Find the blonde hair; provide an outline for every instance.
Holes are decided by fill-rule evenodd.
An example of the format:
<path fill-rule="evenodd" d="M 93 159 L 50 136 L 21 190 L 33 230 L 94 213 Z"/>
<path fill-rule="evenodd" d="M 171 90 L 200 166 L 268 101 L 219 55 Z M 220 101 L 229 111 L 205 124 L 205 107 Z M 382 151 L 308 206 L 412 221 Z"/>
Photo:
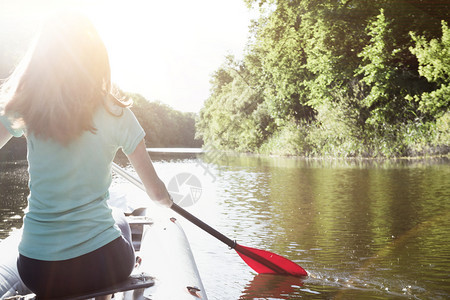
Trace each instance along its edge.
<path fill-rule="evenodd" d="M 96 132 L 93 122 L 93 116 L 97 108 L 101 105 L 107 107 L 105 102 L 109 99 L 124 108 L 129 105 L 119 100 L 111 94 L 111 76 L 109 60 L 106 48 L 93 25 L 87 18 L 80 14 L 71 12 L 66 12 L 51 16 L 43 23 L 41 31 L 28 53 L 2 87 L 3 98 L 6 94 L 6 102 L 4 113 L 16 119 L 17 126 L 24 126 L 28 134 L 33 134 L 37 137 L 44 139 L 51 139 L 65 145 L 86 131 Z"/>

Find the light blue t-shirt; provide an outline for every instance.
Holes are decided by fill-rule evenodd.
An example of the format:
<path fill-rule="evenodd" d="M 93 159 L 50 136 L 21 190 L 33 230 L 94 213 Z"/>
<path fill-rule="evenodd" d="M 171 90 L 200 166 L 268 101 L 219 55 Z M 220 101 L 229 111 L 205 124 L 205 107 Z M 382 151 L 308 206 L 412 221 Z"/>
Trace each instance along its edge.
<path fill-rule="evenodd" d="M 66 147 L 51 140 L 45 140 L 37 138 L 31 134 L 27 135 L 28 158 L 29 164 L 29 182 L 30 194 L 28 198 L 29 205 L 24 220 L 23 236 L 19 248 L 19 253 L 29 258 L 52 261 L 69 259 L 88 253 L 105 245 L 120 236 L 120 231 L 115 224 L 109 207 L 106 202 L 109 196 L 108 191 L 112 180 L 110 171 L 112 162 L 119 147 L 126 154 L 131 154 L 145 135 L 144 131 L 130 109 L 113 108 L 123 110 L 122 115 L 118 117 L 111 114 L 103 106 L 94 114 L 94 127 L 98 130 L 94 133 L 86 131 Z M 13 136 L 20 136 L 25 132 L 12 128 L 8 119 L 4 116 L 0 116 L 0 120 Z"/>

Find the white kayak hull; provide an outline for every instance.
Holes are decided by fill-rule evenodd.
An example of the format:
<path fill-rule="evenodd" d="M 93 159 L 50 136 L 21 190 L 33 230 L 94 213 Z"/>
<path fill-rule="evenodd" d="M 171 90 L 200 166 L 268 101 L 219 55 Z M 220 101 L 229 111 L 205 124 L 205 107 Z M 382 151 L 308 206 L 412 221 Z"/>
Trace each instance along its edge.
<path fill-rule="evenodd" d="M 185 234 L 182 228 L 174 218 L 165 222 L 158 222 L 150 226 L 145 226 L 144 234 L 139 254 L 142 258 L 142 263 L 140 267 L 144 272 L 149 274 L 154 277 L 155 284 L 144 291 L 144 297 L 150 299 L 207 299 L 205 291 L 189 244 Z"/>

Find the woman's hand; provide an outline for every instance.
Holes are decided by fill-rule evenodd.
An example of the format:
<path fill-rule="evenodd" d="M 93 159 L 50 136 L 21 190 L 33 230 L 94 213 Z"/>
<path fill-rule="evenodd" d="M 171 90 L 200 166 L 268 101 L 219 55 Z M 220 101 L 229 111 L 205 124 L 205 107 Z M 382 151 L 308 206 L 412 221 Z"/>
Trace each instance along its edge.
<path fill-rule="evenodd" d="M 167 197 L 162 198 L 164 199 L 158 200 L 156 201 L 158 204 L 169 208 L 171 207 L 173 203 L 173 199 L 171 195 L 168 193 L 167 192 Z"/>

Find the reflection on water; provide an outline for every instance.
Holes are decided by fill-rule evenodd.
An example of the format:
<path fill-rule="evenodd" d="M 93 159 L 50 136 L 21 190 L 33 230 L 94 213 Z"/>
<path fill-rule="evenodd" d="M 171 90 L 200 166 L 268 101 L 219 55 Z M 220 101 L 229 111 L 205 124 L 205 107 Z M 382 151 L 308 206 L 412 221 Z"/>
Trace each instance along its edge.
<path fill-rule="evenodd" d="M 241 299 L 269 298 L 285 299 L 289 299 L 295 292 L 302 290 L 303 283 L 303 279 L 287 276 L 281 276 L 266 274 L 258 274 L 247 284 L 242 292 Z"/>
<path fill-rule="evenodd" d="M 28 180 L 27 166 L 27 162 L 22 160 L 23 161 L 11 162 L 0 162 L 0 236 L 0 240 L 8 236 L 11 231 L 15 228 L 20 228 L 22 225 L 22 221 L 23 211 L 27 204 L 28 188 L 27 184 Z"/>
<path fill-rule="evenodd" d="M 304 279 L 272 275 L 256 275 L 235 252 L 186 221 L 182 222 L 191 243 L 204 284 L 210 299 L 378 299 L 416 298 L 421 299 L 445 299 L 450 297 L 449 254 L 450 234 L 450 165 L 447 160 L 419 161 L 377 161 L 303 160 L 291 158 L 227 157 L 218 164 L 202 163 L 202 155 L 152 155 L 156 169 L 166 183 L 178 173 L 189 172 L 198 177 L 202 185 L 202 195 L 198 203 L 187 209 L 204 221 L 243 245 L 267 250 L 285 256 L 303 267 L 312 275 Z M 18 199 L 15 205 L 2 205 L 2 230 L 8 231 L 13 227 L 11 217 L 21 213 L 26 195 L 26 179 L 18 183 L 7 174 L 23 174 L 25 166 L 20 166 L 11 171 L 2 162 L 1 203 Z"/>

